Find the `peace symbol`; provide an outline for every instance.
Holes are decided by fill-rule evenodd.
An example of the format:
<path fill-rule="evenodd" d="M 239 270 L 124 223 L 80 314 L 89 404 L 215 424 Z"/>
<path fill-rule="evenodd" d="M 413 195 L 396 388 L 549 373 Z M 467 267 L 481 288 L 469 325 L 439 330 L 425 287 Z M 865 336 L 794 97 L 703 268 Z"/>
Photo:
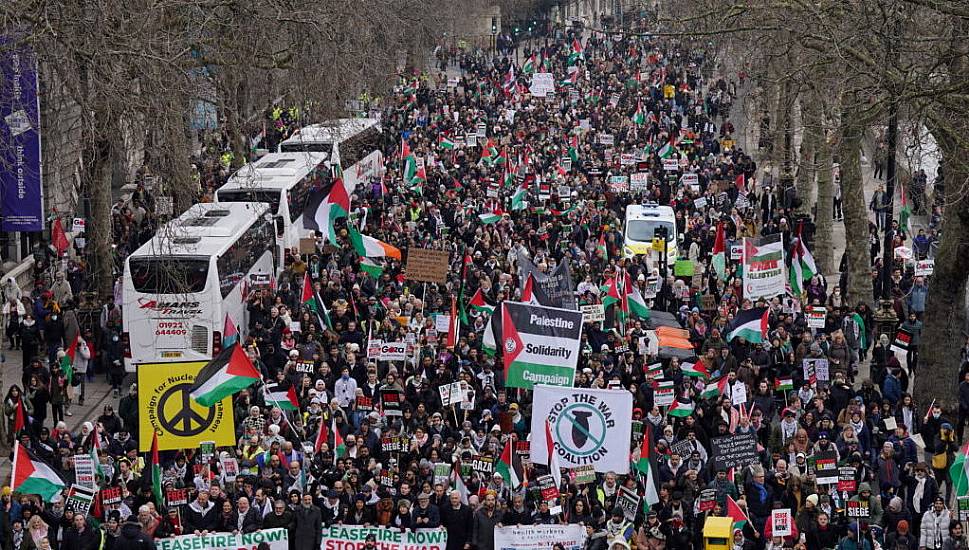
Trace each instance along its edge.
<path fill-rule="evenodd" d="M 193 402 L 190 396 L 191 384 L 186 383 L 173 386 L 164 393 L 159 400 L 157 411 L 159 422 L 162 428 L 174 436 L 189 437 L 197 435 L 205 431 L 213 422 L 216 412 L 215 407 L 208 408 L 205 418 L 192 407 Z M 178 406 L 173 415 L 167 416 L 167 404 L 170 399 L 176 399 Z"/>

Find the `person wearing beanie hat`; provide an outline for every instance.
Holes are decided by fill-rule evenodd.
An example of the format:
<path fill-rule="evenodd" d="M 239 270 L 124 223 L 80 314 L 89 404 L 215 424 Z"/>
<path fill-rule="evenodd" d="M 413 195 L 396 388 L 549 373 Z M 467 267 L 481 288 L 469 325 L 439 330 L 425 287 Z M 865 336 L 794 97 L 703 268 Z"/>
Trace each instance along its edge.
<path fill-rule="evenodd" d="M 798 511 L 795 520 L 795 524 L 801 533 L 808 533 L 817 523 L 817 519 L 820 512 L 818 505 L 819 498 L 817 494 L 811 494 L 806 497 L 803 505 Z"/>

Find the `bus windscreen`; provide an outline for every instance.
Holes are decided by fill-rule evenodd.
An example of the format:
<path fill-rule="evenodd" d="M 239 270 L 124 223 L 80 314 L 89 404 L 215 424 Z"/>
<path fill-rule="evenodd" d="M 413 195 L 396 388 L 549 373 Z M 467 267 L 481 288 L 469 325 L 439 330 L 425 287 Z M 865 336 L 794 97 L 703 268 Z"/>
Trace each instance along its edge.
<path fill-rule="evenodd" d="M 209 262 L 208 258 L 160 257 L 141 257 L 129 259 L 132 284 L 137 292 L 149 294 L 174 294 L 197 293 L 204 292 L 208 278 Z"/>

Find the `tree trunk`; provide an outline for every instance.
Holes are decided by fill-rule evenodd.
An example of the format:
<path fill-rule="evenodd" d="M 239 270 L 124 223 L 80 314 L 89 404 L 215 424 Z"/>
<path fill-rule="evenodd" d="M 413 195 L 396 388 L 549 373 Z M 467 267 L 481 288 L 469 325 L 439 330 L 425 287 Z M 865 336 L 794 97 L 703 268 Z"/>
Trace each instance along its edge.
<path fill-rule="evenodd" d="M 969 243 L 965 240 L 969 232 L 969 197 L 965 196 L 966 184 L 969 179 L 969 149 L 964 141 L 969 127 L 965 118 L 956 116 L 948 119 L 955 128 L 951 133 L 943 131 L 930 122 L 929 128 L 939 145 L 946 172 L 945 221 L 926 304 L 926 313 L 921 340 L 918 372 L 915 378 L 914 397 L 918 402 L 927 403 L 939 398 L 946 410 L 956 413 L 958 404 L 957 394 L 953 391 L 960 381 L 958 374 L 961 367 L 960 346 L 966 336 L 966 285 L 969 274 Z M 950 57 L 949 72 L 953 81 L 963 81 L 969 74 L 969 45 L 963 39 L 954 39 L 952 45 L 953 53 Z M 962 37 L 969 28 L 969 22 L 963 20 L 956 35 Z"/>
<path fill-rule="evenodd" d="M 817 167 L 817 152 L 820 130 L 820 122 L 819 105 L 812 100 L 801 101 L 801 118 L 803 131 L 796 178 L 796 185 L 799 197 L 803 200 L 798 210 L 800 214 L 809 214 L 816 205 L 817 186 L 815 182 Z M 803 94 L 801 98 L 807 98 Z"/>
<path fill-rule="evenodd" d="M 818 116 L 819 132 L 817 143 L 817 204 L 815 220 L 816 225 L 814 257 L 821 272 L 827 276 L 833 276 L 837 273 L 834 252 L 832 213 L 833 209 L 834 189 L 832 177 L 833 171 L 833 164 L 831 144 L 824 130 L 821 126 L 823 118 Z"/>
<path fill-rule="evenodd" d="M 112 201 L 113 148 L 110 140 L 103 138 L 106 134 L 104 124 L 99 123 L 94 136 L 88 136 L 88 145 L 84 151 L 84 165 L 86 169 L 84 184 L 87 188 L 90 199 L 90 211 L 86 233 L 90 249 L 91 273 L 93 283 L 90 287 L 103 299 L 113 294 L 113 283 L 114 257 L 111 207 Z"/>
<path fill-rule="evenodd" d="M 842 110 L 841 137 L 839 149 L 844 216 L 845 220 L 845 233 L 848 274 L 847 296 L 852 307 L 864 302 L 871 307 L 873 303 L 873 284 L 871 273 L 870 251 L 868 245 L 868 220 L 860 162 L 863 127 L 854 111 L 859 103 L 847 99 L 853 95 L 846 95 L 842 102 L 847 108 Z"/>

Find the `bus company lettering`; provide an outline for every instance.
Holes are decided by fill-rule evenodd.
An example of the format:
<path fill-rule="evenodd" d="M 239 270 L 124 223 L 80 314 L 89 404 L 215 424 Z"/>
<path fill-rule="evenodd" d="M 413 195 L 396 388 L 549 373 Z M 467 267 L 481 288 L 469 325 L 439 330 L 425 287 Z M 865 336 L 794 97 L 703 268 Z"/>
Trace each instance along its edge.
<path fill-rule="evenodd" d="M 139 309 L 147 309 L 161 315 L 179 316 L 188 317 L 196 316 L 202 313 L 199 302 L 180 301 L 171 301 L 173 302 L 152 300 L 139 299 Z"/>

